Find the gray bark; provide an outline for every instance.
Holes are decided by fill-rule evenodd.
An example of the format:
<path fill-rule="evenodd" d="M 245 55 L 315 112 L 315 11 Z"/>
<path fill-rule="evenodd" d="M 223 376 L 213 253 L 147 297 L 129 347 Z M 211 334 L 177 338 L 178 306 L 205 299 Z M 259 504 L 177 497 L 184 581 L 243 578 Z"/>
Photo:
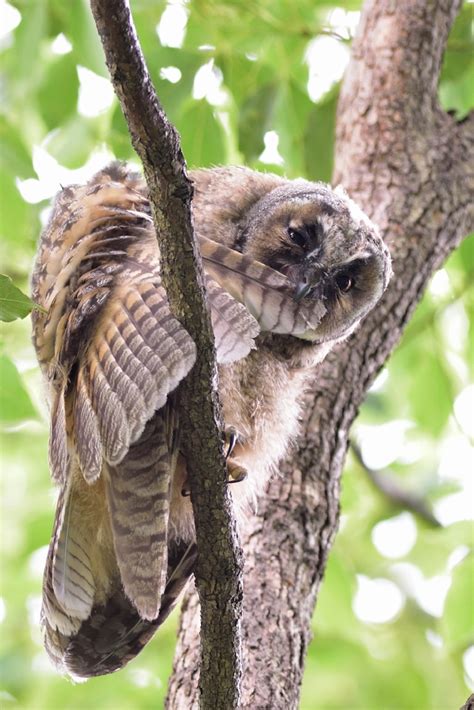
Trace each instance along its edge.
<path fill-rule="evenodd" d="M 241 708 L 297 708 L 313 609 L 338 522 L 340 477 L 347 449 L 349 429 L 371 382 L 391 353 L 433 273 L 464 236 L 474 229 L 474 115 L 459 123 L 440 109 L 437 98 L 439 73 L 447 36 L 462 0 L 366 0 L 341 93 L 338 111 L 334 183 L 342 183 L 349 193 L 379 225 L 393 256 L 394 276 L 386 295 L 352 339 L 330 355 L 317 372 L 312 390 L 308 395 L 298 451 L 281 468 L 282 475 L 274 479 L 245 538 L 243 641 L 244 667 Z M 188 596 L 183 611 L 174 668 L 169 688 L 168 707 L 177 710 L 195 707 L 198 670 L 197 632 L 198 604 L 195 596 Z"/>
<path fill-rule="evenodd" d="M 197 360 L 189 376 L 179 389 L 180 446 L 188 463 L 188 473 L 194 512 L 198 550 L 196 577 L 201 604 L 201 649 L 200 706 L 207 710 L 228 710 L 238 706 L 241 669 L 240 650 L 240 623 L 242 591 L 241 558 L 227 487 L 227 477 L 222 450 L 220 433 L 222 426 L 216 389 L 217 372 L 211 327 L 205 296 L 200 255 L 194 239 L 191 212 L 192 187 L 188 178 L 177 132 L 167 119 L 157 97 L 145 65 L 127 0 L 91 0 L 91 7 L 104 50 L 107 65 L 128 126 L 133 145 L 143 164 L 161 256 L 161 273 L 172 311 L 190 334 L 197 346 Z"/>

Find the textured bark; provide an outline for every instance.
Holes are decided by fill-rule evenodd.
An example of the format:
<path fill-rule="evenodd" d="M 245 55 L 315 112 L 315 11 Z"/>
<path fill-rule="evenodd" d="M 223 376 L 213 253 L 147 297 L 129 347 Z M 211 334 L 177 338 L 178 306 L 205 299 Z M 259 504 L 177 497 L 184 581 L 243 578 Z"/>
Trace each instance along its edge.
<path fill-rule="evenodd" d="M 228 710 L 238 706 L 241 669 L 240 654 L 240 623 L 242 591 L 241 558 L 227 488 L 227 477 L 220 441 L 221 421 L 216 391 L 217 377 L 213 340 L 203 284 L 201 260 L 194 240 L 191 213 L 192 187 L 187 175 L 178 135 L 164 114 L 147 71 L 126 0 L 91 0 L 91 7 L 104 50 L 107 65 L 129 129 L 133 146 L 143 163 L 162 260 L 162 277 L 172 311 L 190 334 L 197 346 L 197 361 L 190 375 L 179 389 L 181 446 L 188 463 L 188 472 L 196 526 L 198 561 L 195 575 L 201 603 L 201 653 L 200 706 L 204 708 Z"/>
<path fill-rule="evenodd" d="M 266 497 L 259 503 L 259 514 L 250 520 L 245 546 L 243 637 L 244 665 L 241 708 L 297 708 L 305 656 L 310 636 L 310 624 L 319 585 L 338 524 L 340 476 L 347 447 L 349 429 L 371 382 L 396 345 L 432 273 L 474 226 L 474 115 L 459 123 L 440 109 L 437 98 L 439 71 L 449 30 L 462 0 L 367 0 L 339 101 L 334 182 L 343 184 L 354 199 L 378 223 L 393 255 L 395 275 L 382 301 L 351 340 L 332 354 L 317 371 L 312 391 L 308 393 L 299 450 L 282 467 L 282 475 L 273 481 Z M 188 597 L 184 607 L 173 675 L 170 682 L 168 707 L 180 710 L 195 707 L 198 658 L 197 649 L 197 599 Z"/>

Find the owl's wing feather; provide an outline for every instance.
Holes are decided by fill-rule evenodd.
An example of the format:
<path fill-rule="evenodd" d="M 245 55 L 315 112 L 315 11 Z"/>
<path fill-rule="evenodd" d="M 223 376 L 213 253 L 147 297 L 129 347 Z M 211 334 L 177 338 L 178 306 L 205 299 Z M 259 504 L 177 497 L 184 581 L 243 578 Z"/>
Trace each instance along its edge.
<path fill-rule="evenodd" d="M 58 509 L 58 531 L 55 537 L 52 570 L 52 586 L 56 600 L 67 615 L 76 619 L 84 619 L 88 617 L 93 606 L 95 586 L 90 563 L 90 548 L 92 541 L 88 530 L 84 530 L 82 518 L 83 511 L 76 505 L 77 501 L 69 486 L 63 501 Z"/>
<path fill-rule="evenodd" d="M 42 615 L 56 632 L 67 635 L 77 632 L 81 622 L 81 610 L 77 616 L 68 609 L 67 591 L 70 581 L 67 559 L 64 563 L 56 559 L 56 573 L 54 562 L 57 547 L 64 548 L 64 537 L 62 531 L 65 515 L 66 506 L 69 490 L 63 489 L 59 496 L 52 540 L 48 550 L 43 583 L 43 598 Z"/>
<path fill-rule="evenodd" d="M 142 618 L 150 620 L 155 619 L 159 612 L 161 594 L 165 586 L 167 566 L 167 539 L 169 508 L 169 495 L 171 459 L 164 419 L 160 411 L 149 421 L 138 441 L 131 446 L 126 456 L 118 465 L 107 465 L 107 483 L 106 487 L 116 554 L 124 591 L 131 600 Z"/>
<path fill-rule="evenodd" d="M 197 554 L 197 546 L 193 543 L 189 545 L 183 544 L 170 550 L 167 582 L 162 596 L 159 616 L 154 621 L 148 621 L 142 618 L 122 590 L 117 590 L 108 597 L 106 604 L 95 606 L 87 619 L 80 626 L 71 638 L 51 627 L 47 627 L 46 641 L 50 655 L 56 657 L 59 664 L 64 663 L 69 673 L 81 678 L 92 677 L 114 672 L 122 667 L 142 650 L 176 605 L 181 593 L 188 583 L 194 570 Z"/>
<path fill-rule="evenodd" d="M 66 423 L 64 385 L 59 391 L 53 394 L 51 406 L 50 432 L 49 441 L 49 466 L 52 478 L 57 483 L 63 483 L 66 481 L 69 464 L 69 459 Z"/>
<path fill-rule="evenodd" d="M 293 296 L 295 288 L 283 274 L 226 246 L 205 238 L 200 238 L 200 247 L 206 272 L 237 301 L 245 306 L 258 323 L 262 331 L 269 331 L 282 334 L 302 335 L 318 325 L 326 310 L 321 300 L 312 300 L 307 303 L 295 301 Z"/>
<path fill-rule="evenodd" d="M 215 341 L 217 360 L 220 364 L 227 364 L 243 358 L 255 347 L 255 338 L 261 330 L 255 318 L 249 312 L 246 307 L 233 298 L 222 286 L 208 276 L 206 280 L 206 287 L 209 298 L 212 325 Z"/>
<path fill-rule="evenodd" d="M 191 369 L 195 359 L 195 346 L 188 334 L 171 314 L 165 298 L 163 288 L 146 281 L 130 286 L 120 285 L 115 289 L 96 326 L 96 333 L 80 361 L 74 412 L 74 430 L 80 464 L 87 479 L 94 480 L 97 474 L 96 442 L 101 441 L 104 459 L 113 466 L 122 460 L 134 442 L 140 438 L 146 424 L 155 412 L 164 406 L 168 396 Z"/>
<path fill-rule="evenodd" d="M 86 381 L 84 368 L 80 368 L 77 376 L 73 415 L 74 421 L 81 422 L 81 426 L 73 430 L 74 443 L 83 476 L 88 483 L 94 483 L 100 475 L 102 469 L 103 455 L 97 415 L 93 407 Z"/>

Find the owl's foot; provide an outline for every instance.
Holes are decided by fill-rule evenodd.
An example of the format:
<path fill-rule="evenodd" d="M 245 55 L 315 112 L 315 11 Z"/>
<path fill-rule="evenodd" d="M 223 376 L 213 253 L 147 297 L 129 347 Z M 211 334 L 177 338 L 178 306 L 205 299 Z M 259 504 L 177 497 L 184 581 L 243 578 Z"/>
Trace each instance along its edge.
<path fill-rule="evenodd" d="M 232 459 L 227 459 L 226 466 L 227 464 L 228 480 L 228 484 L 234 483 L 238 483 L 246 479 L 248 475 L 247 469 Z"/>
<path fill-rule="evenodd" d="M 228 474 L 228 483 L 230 484 L 237 483 L 241 482 L 247 478 L 248 474 L 247 469 L 242 466 L 232 459 L 228 459 L 226 462 L 226 466 Z M 184 497 L 189 497 L 191 492 L 187 486 L 184 486 L 181 491 L 181 495 Z"/>
<path fill-rule="evenodd" d="M 227 445 L 227 451 L 225 457 L 228 474 L 228 483 L 237 483 L 246 479 L 248 475 L 248 471 L 234 459 L 232 457 L 236 444 L 243 439 L 242 437 L 234 427 L 231 426 L 226 428 L 224 434 Z"/>
<path fill-rule="evenodd" d="M 246 479 L 248 475 L 247 469 L 233 459 L 231 458 L 236 445 L 240 438 L 240 435 L 234 427 L 228 427 L 224 433 L 227 450 L 225 455 L 225 459 L 228 476 L 228 483 L 238 483 Z M 190 497 L 190 490 L 187 485 L 187 480 L 181 491 L 181 495 L 184 497 Z"/>

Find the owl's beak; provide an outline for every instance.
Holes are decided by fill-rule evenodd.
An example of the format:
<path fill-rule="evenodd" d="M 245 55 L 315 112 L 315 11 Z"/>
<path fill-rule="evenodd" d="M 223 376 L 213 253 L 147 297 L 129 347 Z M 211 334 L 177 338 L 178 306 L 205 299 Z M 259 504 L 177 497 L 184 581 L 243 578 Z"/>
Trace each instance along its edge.
<path fill-rule="evenodd" d="M 295 301 L 298 302 L 302 300 L 303 298 L 307 296 L 313 287 L 309 282 L 305 280 L 297 284 L 295 291 L 293 296 Z"/>
<path fill-rule="evenodd" d="M 318 287 L 318 292 L 320 291 L 327 278 L 327 272 L 319 265 L 312 265 L 308 268 L 305 268 L 299 281 L 297 282 L 293 296 L 294 299 L 297 303 L 307 296 Z"/>

